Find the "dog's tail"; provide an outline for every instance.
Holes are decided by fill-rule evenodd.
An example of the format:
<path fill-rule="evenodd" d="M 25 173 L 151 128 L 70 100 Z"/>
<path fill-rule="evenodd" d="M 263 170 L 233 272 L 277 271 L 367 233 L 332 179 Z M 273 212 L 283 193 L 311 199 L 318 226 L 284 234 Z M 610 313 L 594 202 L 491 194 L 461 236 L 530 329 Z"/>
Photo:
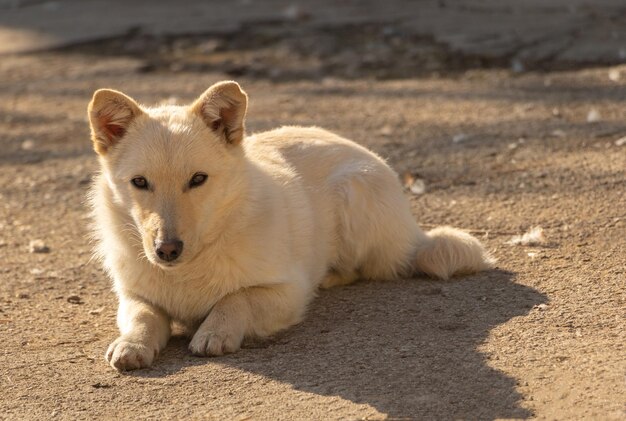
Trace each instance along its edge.
<path fill-rule="evenodd" d="M 463 231 L 450 227 L 445 226 L 436 228 L 426 233 L 419 245 L 414 263 L 416 269 L 429 275 L 445 280 L 454 275 L 475 273 L 493 267 L 495 260 L 475 237 Z"/>

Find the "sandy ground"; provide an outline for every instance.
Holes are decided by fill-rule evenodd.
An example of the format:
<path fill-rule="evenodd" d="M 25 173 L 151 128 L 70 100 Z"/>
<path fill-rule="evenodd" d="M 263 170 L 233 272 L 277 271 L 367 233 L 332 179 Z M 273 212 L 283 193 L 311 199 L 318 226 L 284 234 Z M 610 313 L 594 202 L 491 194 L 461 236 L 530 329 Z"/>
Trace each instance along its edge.
<path fill-rule="evenodd" d="M 384 283 L 362 283 L 320 292 L 303 323 L 265 342 L 253 343 L 234 355 L 209 359 L 190 356 L 185 338 L 174 338 L 152 368 L 125 374 L 115 372 L 102 360 L 105 349 L 117 334 L 115 324 L 116 301 L 105 274 L 91 257 L 85 196 L 97 163 L 89 141 L 85 110 L 94 88 L 115 86 L 143 102 L 190 101 L 224 74 L 162 71 L 143 73 L 134 59 L 53 53 L 2 59 L 0 70 L 0 418 L 5 419 L 367 419 L 625 419 L 625 360 L 626 144 L 618 139 L 626 135 L 626 66 L 551 73 L 512 74 L 504 70 L 467 71 L 448 77 L 381 81 L 336 79 L 276 81 L 248 78 L 239 79 L 251 97 L 248 126 L 253 132 L 285 124 L 320 125 L 350 137 L 382 154 L 400 174 L 408 170 L 425 181 L 426 193 L 412 196 L 414 214 L 425 227 L 449 224 L 474 231 L 499 258 L 499 269 L 446 283 L 420 278 Z M 535 226 L 544 227 L 547 245 L 532 247 L 506 244 L 512 237 Z M 29 244 L 40 239 L 49 249 L 47 253 L 30 253 Z"/>

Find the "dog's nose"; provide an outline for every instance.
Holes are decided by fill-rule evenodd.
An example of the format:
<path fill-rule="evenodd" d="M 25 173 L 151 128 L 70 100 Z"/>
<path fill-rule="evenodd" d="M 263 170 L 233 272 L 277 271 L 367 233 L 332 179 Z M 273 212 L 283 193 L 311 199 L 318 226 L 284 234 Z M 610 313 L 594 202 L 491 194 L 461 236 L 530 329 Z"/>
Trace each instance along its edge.
<path fill-rule="evenodd" d="M 156 253 L 159 258 L 164 261 L 169 262 L 176 260 L 182 253 L 183 247 L 183 242 L 179 240 L 174 240 L 168 241 L 155 242 Z"/>

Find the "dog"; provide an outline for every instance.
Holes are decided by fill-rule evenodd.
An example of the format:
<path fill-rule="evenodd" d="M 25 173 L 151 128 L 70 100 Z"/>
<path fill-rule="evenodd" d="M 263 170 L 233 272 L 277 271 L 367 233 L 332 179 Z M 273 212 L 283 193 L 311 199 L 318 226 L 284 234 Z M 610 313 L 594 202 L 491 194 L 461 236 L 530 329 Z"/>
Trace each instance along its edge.
<path fill-rule="evenodd" d="M 120 335 L 109 347 L 104 357 L 117 371 L 149 367 L 168 341 L 174 321 L 193 333 L 188 349 L 197 356 L 216 356 L 237 351 L 245 337 L 266 337 L 300 322 L 317 289 L 352 283 L 357 279 L 392 280 L 419 272 L 444 280 L 454 275 L 474 273 L 490 268 L 495 261 L 476 238 L 460 230 L 444 226 L 424 233 L 415 221 L 396 173 L 377 155 L 358 144 L 319 128 L 286 127 L 247 136 L 244 129 L 248 96 L 235 81 L 225 81 L 213 85 L 189 106 L 144 107 L 121 92 L 107 89 L 96 90 L 88 107 L 92 142 L 102 168 L 89 193 L 98 255 L 111 277 L 119 303 L 117 319 Z"/>

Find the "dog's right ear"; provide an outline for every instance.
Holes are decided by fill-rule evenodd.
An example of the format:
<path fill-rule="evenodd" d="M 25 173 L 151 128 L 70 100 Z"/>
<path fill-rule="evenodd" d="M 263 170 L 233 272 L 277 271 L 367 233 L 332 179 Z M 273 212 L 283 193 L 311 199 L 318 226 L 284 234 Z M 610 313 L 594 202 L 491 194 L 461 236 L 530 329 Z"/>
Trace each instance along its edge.
<path fill-rule="evenodd" d="M 107 89 L 100 89 L 95 92 L 91 101 L 88 107 L 88 113 L 91 129 L 91 135 L 95 151 L 101 155 L 105 155 L 109 149 L 117 143 L 125 134 L 131 122 L 135 118 L 143 113 L 139 106 L 133 99 L 118 91 Z"/>
<path fill-rule="evenodd" d="M 244 137 L 245 133 L 245 118 L 247 107 L 248 98 L 245 92 L 241 88 L 239 84 L 233 81 L 224 81 L 215 84 L 206 90 L 191 106 L 192 111 L 199 115 L 207 126 L 215 133 L 222 137 L 227 144 L 234 145 L 238 145 Z"/>

